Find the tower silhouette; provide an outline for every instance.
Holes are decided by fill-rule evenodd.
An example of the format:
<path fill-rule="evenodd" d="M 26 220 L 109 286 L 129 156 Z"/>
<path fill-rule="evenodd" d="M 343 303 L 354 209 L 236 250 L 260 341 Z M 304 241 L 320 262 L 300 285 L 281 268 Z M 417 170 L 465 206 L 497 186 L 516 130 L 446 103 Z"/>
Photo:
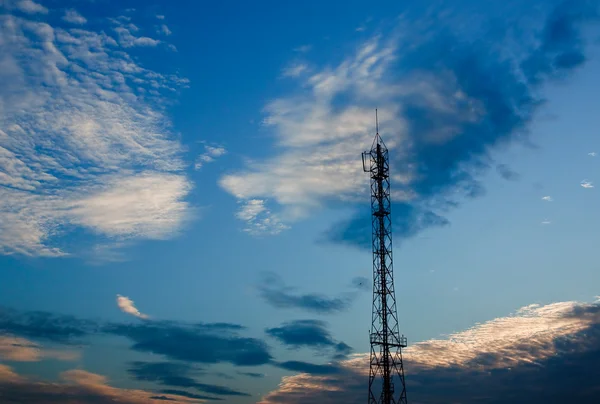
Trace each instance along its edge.
<path fill-rule="evenodd" d="M 362 153 L 363 171 L 370 173 L 372 228 L 373 276 L 373 294 L 372 321 L 370 333 L 370 346 L 371 344 L 368 404 L 407 404 L 406 390 L 402 357 L 402 348 L 407 347 L 407 339 L 399 331 L 393 274 L 391 207 L 388 150 L 378 132 L 378 120 L 376 111 L 376 135 L 370 150 Z"/>

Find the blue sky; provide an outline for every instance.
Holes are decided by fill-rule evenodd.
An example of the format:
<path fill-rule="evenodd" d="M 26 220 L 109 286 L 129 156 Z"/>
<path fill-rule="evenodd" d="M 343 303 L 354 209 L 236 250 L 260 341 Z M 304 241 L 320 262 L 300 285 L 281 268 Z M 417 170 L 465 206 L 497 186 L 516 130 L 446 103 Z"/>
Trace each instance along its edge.
<path fill-rule="evenodd" d="M 372 295 L 368 183 L 359 155 L 372 144 L 378 107 L 381 134 L 391 152 L 395 273 L 400 329 L 410 340 L 405 355 L 409 400 L 429 404 L 452 398 L 461 402 L 545 402 L 536 385 L 552 393 L 548 380 L 567 363 L 571 374 L 590 374 L 598 357 L 600 274 L 595 253 L 598 197 L 600 60 L 597 1 L 415 2 L 273 2 L 58 1 L 0 0 L 0 402 L 53 401 L 68 393 L 77 402 L 199 402 L 220 400 L 229 403 L 351 402 L 367 395 L 366 371 Z M 567 379 L 563 391 L 579 393 L 578 402 L 595 402 L 592 377 Z M 523 382 L 506 389 L 509 372 Z"/>

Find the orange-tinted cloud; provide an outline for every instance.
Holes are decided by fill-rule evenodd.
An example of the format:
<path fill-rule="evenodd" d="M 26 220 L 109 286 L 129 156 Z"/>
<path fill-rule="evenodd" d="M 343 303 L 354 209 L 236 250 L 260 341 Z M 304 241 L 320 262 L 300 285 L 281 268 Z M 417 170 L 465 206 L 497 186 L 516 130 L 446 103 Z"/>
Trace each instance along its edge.
<path fill-rule="evenodd" d="M 74 404 L 131 404 L 162 403 L 166 401 L 174 403 L 200 403 L 204 401 L 176 395 L 150 392 L 144 390 L 115 388 L 108 385 L 106 377 L 82 370 L 71 370 L 61 373 L 62 383 L 51 383 L 31 380 L 17 374 L 9 367 L 5 365 L 0 365 L 0 403 L 20 403 L 24 402 Z"/>
<path fill-rule="evenodd" d="M 20 362 L 36 362 L 45 359 L 55 359 L 67 361 L 77 360 L 80 356 L 79 352 L 67 350 L 55 350 L 42 348 L 40 345 L 24 338 L 7 335 L 0 335 L 0 360 Z"/>
<path fill-rule="evenodd" d="M 600 300 L 593 303 L 563 302 L 543 306 L 535 305 L 526 306 L 510 316 L 495 319 L 442 339 L 424 341 L 403 351 L 408 392 L 411 403 L 436 403 L 451 400 L 458 402 L 496 403 L 508 399 L 513 403 L 537 403 L 549 398 L 564 397 L 569 402 L 585 403 L 600 402 L 600 389 L 597 382 L 600 371 L 594 361 L 600 361 Z M 363 403 L 367 397 L 369 354 L 358 354 L 341 363 L 342 371 L 331 375 L 310 375 L 305 373 L 283 378 L 278 388 L 264 397 L 260 404 L 298 404 L 307 402 L 332 403 Z"/>

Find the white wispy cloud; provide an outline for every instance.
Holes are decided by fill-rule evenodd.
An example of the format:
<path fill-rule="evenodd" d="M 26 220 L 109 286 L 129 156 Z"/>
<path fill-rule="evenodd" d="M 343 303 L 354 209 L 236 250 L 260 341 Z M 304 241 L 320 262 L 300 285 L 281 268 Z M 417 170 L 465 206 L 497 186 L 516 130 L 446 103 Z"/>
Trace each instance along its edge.
<path fill-rule="evenodd" d="M 109 20 L 114 25 L 112 29 L 117 35 L 117 40 L 120 45 L 125 48 L 138 47 L 154 47 L 162 43 L 162 41 L 145 36 L 137 36 L 133 34 L 139 32 L 141 28 L 130 22 L 132 17 L 124 16 L 120 16 L 116 18 L 110 18 Z"/>
<path fill-rule="evenodd" d="M 589 189 L 590 188 L 594 188 L 594 187 L 592 182 L 587 180 L 582 180 L 580 184 L 583 188 Z"/>
<path fill-rule="evenodd" d="M 135 306 L 133 301 L 127 297 L 119 295 L 117 295 L 117 304 L 120 309 L 125 313 L 129 314 L 142 319 L 146 319 L 150 317 L 140 312 Z"/>
<path fill-rule="evenodd" d="M 26 13 L 33 14 L 48 14 L 48 9 L 42 5 L 31 0 L 20 0 L 16 3 L 16 7 L 20 10 Z"/>
<path fill-rule="evenodd" d="M 169 130 L 170 122 L 162 112 L 165 99 L 188 85 L 186 79 L 149 70 L 136 63 L 119 42 L 123 38 L 111 36 L 104 31 L 55 28 L 46 23 L 10 15 L 1 15 L 0 21 L 0 175 L 0 254 L 59 256 L 69 252 L 52 243 L 56 236 L 66 233 L 74 226 L 82 226 L 103 235 L 120 240 L 131 238 L 163 238 L 174 234 L 191 215 L 185 198 L 192 186 L 183 172 L 182 147 Z M 130 17 L 118 17 L 117 21 L 130 31 L 138 28 L 128 22 Z"/>
<path fill-rule="evenodd" d="M 545 219 L 540 223 L 546 225 L 551 224 L 551 221 L 549 219 Z"/>
<path fill-rule="evenodd" d="M 159 29 L 159 33 L 163 34 L 168 36 L 172 34 L 172 33 L 168 27 L 164 24 L 162 24 Z"/>
<path fill-rule="evenodd" d="M 196 161 L 194 166 L 196 170 L 200 169 L 207 163 L 214 162 L 217 158 L 222 156 L 227 153 L 226 149 L 221 146 L 215 146 L 205 145 L 204 148 L 205 150 L 203 154 L 199 155 Z"/>
<path fill-rule="evenodd" d="M 427 82 L 404 88 L 389 87 L 384 78 L 386 70 L 395 57 L 396 42 L 393 38 L 387 41 L 375 38 L 361 45 L 356 53 L 333 68 L 326 68 L 300 81 L 307 91 L 295 96 L 277 99 L 268 104 L 265 109 L 266 117 L 262 124 L 274 130 L 277 146 L 281 151 L 278 155 L 260 163 L 250 162 L 246 170 L 240 173 L 227 175 L 221 178 L 220 185 L 237 198 L 245 206 L 249 200 L 269 200 L 280 208 L 277 217 L 283 229 L 288 228 L 290 223 L 307 215 L 310 211 L 320 208 L 326 199 L 356 200 L 366 192 L 364 173 L 357 157 L 357 145 L 369 146 L 372 141 L 374 126 L 374 110 L 377 105 L 385 105 L 380 111 L 380 124 L 390 133 L 402 133 L 404 124 L 397 116 L 401 105 L 392 99 L 400 94 L 418 91 L 430 93 L 432 97 L 437 93 L 431 88 L 423 88 Z M 335 98 L 342 94 L 357 101 L 345 107 L 334 106 Z M 388 147 L 393 147 L 400 139 L 396 136 L 385 137 Z M 438 95 L 438 103 L 446 101 Z M 398 175 L 400 181 L 406 180 Z"/>
<path fill-rule="evenodd" d="M 282 74 L 283 77 L 298 77 L 302 74 L 308 70 L 308 66 L 306 64 L 298 63 L 299 64 L 294 64 L 287 67 L 283 69 Z"/>
<path fill-rule="evenodd" d="M 65 15 L 61 18 L 65 21 L 73 24 L 82 25 L 86 23 L 87 19 L 80 14 L 75 10 L 73 9 L 69 9 L 71 10 L 66 10 Z"/>
<path fill-rule="evenodd" d="M 553 200 L 554 199 L 550 196 L 545 196 L 541 198 L 544 201 L 552 202 Z"/>
<path fill-rule="evenodd" d="M 294 52 L 305 53 L 311 50 L 312 49 L 312 45 L 303 45 L 298 47 L 297 47 L 292 50 L 296 51 Z"/>
<path fill-rule="evenodd" d="M 260 199 L 252 199 L 244 202 L 236 214 L 237 218 L 247 223 L 246 224 L 244 231 L 250 234 L 255 235 L 278 234 L 282 231 L 287 229 L 288 227 L 280 221 L 277 215 L 273 215 L 269 209 L 265 205 L 265 201 Z"/>
<path fill-rule="evenodd" d="M 364 32 L 367 28 L 368 23 L 369 23 L 374 19 L 371 17 L 369 17 L 354 30 L 357 32 Z"/>
<path fill-rule="evenodd" d="M 118 34 L 119 40 L 119 44 L 124 47 L 129 48 L 127 47 L 142 46 L 146 46 L 151 47 L 156 46 L 162 41 L 152 38 L 143 36 L 139 37 L 134 36 L 131 32 L 131 30 L 125 27 L 117 27 L 113 30 Z"/>
<path fill-rule="evenodd" d="M 105 185 L 96 192 L 91 191 L 84 198 L 71 200 L 70 213 L 73 221 L 105 235 L 129 238 L 136 237 L 153 238 L 157 239 L 169 237 L 172 233 L 185 218 L 188 213 L 187 204 L 182 200 L 192 187 L 182 175 L 148 172 L 144 172 L 130 176 L 119 175 L 112 179 L 103 179 Z"/>
<path fill-rule="evenodd" d="M 117 241 L 112 242 L 102 243 L 95 243 L 91 249 L 86 249 L 85 253 L 86 263 L 90 265 L 102 265 L 107 263 L 124 262 L 128 261 L 130 258 L 125 249 L 131 245 L 131 242 Z"/>
<path fill-rule="evenodd" d="M 596 157 L 597 155 L 597 153 L 595 152 L 591 152 L 587 154 L 592 157 Z"/>

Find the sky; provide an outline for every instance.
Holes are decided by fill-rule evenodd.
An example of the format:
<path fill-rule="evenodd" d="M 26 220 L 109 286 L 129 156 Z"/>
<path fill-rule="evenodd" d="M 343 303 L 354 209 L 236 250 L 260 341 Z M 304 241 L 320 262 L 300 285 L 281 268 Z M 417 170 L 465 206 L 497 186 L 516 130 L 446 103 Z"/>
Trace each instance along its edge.
<path fill-rule="evenodd" d="M 378 109 L 379 132 L 390 151 L 395 284 L 400 330 L 409 340 L 403 352 L 408 400 L 413 403 L 597 403 L 600 396 L 600 270 L 596 252 L 599 194 L 600 3 L 592 0 L 420 1 L 381 1 L 374 5 L 354 0 L 283 2 L 122 0 L 0 0 L 0 401 L 4 403 L 45 402 L 102 403 L 222 402 L 235 404 L 360 403 L 367 399 L 372 292 L 372 273 L 369 178 L 362 170 L 361 153 L 371 147 Z"/>

